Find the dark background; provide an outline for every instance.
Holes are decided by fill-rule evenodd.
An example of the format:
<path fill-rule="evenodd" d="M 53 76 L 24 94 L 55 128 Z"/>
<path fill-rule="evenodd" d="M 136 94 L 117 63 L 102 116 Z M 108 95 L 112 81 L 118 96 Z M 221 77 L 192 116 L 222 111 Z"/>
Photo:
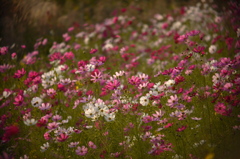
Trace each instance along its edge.
<path fill-rule="evenodd" d="M 126 8 L 128 10 L 123 14 L 140 17 L 143 22 L 157 13 L 164 14 L 169 12 L 178 7 L 194 5 L 198 2 L 202 2 L 199 0 L 0 0 L 0 46 L 10 46 L 13 44 L 20 45 L 24 44 L 29 46 L 33 46 L 37 38 L 44 37 L 51 34 L 50 33 L 52 29 L 55 34 L 50 36 L 60 37 L 63 33 L 67 31 L 67 28 L 73 25 L 80 25 L 86 23 L 95 23 L 102 22 L 104 19 L 112 17 L 120 12 L 122 8 Z M 220 10 L 223 8 L 228 1 L 226 0 L 204 0 L 208 3 L 214 3 L 218 5 Z"/>

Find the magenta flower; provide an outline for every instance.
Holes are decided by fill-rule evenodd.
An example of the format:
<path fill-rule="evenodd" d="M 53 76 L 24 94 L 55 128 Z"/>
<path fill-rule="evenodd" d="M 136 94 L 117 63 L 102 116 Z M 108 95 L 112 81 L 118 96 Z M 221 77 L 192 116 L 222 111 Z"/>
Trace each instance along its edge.
<path fill-rule="evenodd" d="M 224 116 L 226 116 L 230 115 L 230 114 L 232 110 L 230 109 L 227 110 L 227 107 L 222 103 L 217 103 L 215 106 L 214 110 L 217 111 L 215 112 Z"/>
<path fill-rule="evenodd" d="M 105 84 L 105 88 L 110 89 L 108 90 L 113 90 L 117 89 L 120 85 L 120 82 L 118 80 L 114 80 L 112 81 L 108 81 L 106 85 Z"/>
<path fill-rule="evenodd" d="M 67 140 L 69 137 L 69 136 L 64 133 L 60 134 L 57 138 L 57 139 L 59 142 L 63 142 Z"/>
<path fill-rule="evenodd" d="M 176 131 L 180 132 L 185 130 L 187 127 L 188 126 L 181 126 L 183 127 L 179 127 Z"/>
<path fill-rule="evenodd" d="M 77 155 L 83 156 L 87 154 L 88 150 L 89 149 L 84 146 L 80 147 L 77 147 L 76 152 Z"/>
<path fill-rule="evenodd" d="M 128 79 L 128 82 L 132 85 L 136 85 L 137 86 L 141 83 L 141 79 L 140 78 L 136 76 L 132 76 L 132 77 Z"/>
<path fill-rule="evenodd" d="M 4 47 L 6 46 L 0 48 L 0 55 L 5 55 L 8 51 L 8 47 Z"/>
<path fill-rule="evenodd" d="M 17 54 L 16 53 L 12 53 L 11 55 L 12 59 L 16 59 L 17 58 Z"/>
<path fill-rule="evenodd" d="M 198 46 L 194 48 L 193 51 L 194 52 L 198 53 L 202 52 L 205 48 L 204 46 Z"/>
<path fill-rule="evenodd" d="M 45 133 L 44 136 L 44 137 L 46 140 L 50 140 L 51 138 L 50 134 L 49 133 Z"/>
<path fill-rule="evenodd" d="M 12 125 L 4 128 L 5 133 L 3 134 L 2 141 L 3 142 L 9 141 L 13 136 L 18 134 L 20 129 L 19 128 L 19 127 L 15 125 Z"/>
<path fill-rule="evenodd" d="M 48 121 L 49 120 L 45 117 L 41 117 L 43 118 L 39 119 L 37 124 L 35 124 L 39 127 L 42 127 L 46 125 Z"/>
<path fill-rule="evenodd" d="M 176 39 L 180 42 L 184 41 L 188 39 L 188 35 L 182 35 L 180 36 Z"/>
<path fill-rule="evenodd" d="M 172 126 L 174 123 L 168 123 L 168 124 L 164 126 L 164 128 L 168 128 Z"/>
<path fill-rule="evenodd" d="M 93 54 L 97 52 L 99 50 L 95 49 L 91 49 L 90 52 L 90 54 Z"/>
<path fill-rule="evenodd" d="M 17 70 L 17 73 L 16 71 L 13 77 L 16 78 L 20 78 L 27 73 L 26 72 L 23 67 L 21 70 Z"/>
<path fill-rule="evenodd" d="M 190 31 L 186 34 L 189 36 L 194 36 L 199 34 L 201 32 L 198 30 L 194 30 Z"/>
<path fill-rule="evenodd" d="M 20 94 L 19 94 L 13 99 L 15 100 L 13 104 L 16 106 L 21 106 L 23 103 L 24 99 L 22 95 Z"/>

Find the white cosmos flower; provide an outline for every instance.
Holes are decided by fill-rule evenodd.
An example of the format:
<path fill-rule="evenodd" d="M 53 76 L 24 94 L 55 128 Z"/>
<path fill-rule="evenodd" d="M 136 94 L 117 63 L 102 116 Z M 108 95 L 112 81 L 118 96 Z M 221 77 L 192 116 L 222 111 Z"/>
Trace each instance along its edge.
<path fill-rule="evenodd" d="M 89 107 L 89 108 L 85 110 L 85 116 L 89 118 L 95 117 L 93 116 L 97 113 L 95 108 L 93 107 Z"/>
<path fill-rule="evenodd" d="M 39 107 L 42 103 L 42 99 L 38 97 L 34 97 L 31 101 L 32 106 L 35 107 Z"/>
<path fill-rule="evenodd" d="M 95 65 L 90 64 L 86 64 L 88 65 L 85 65 L 85 69 L 87 72 L 91 72 L 94 71 L 95 67 Z"/>
<path fill-rule="evenodd" d="M 175 80 L 169 79 L 171 80 L 166 81 L 165 83 L 166 87 L 171 87 L 175 84 Z"/>
<path fill-rule="evenodd" d="M 46 151 L 49 147 L 49 143 L 48 142 L 44 144 L 42 144 L 44 145 L 40 147 L 40 151 L 42 152 Z"/>
<path fill-rule="evenodd" d="M 214 53 L 215 53 L 217 49 L 216 45 L 211 45 L 209 48 L 209 53 L 213 54 Z"/>
<path fill-rule="evenodd" d="M 104 117 L 106 121 L 111 121 L 115 120 L 115 113 L 110 113 L 104 116 Z"/>
<path fill-rule="evenodd" d="M 25 121 L 24 119 L 24 124 L 28 126 L 31 126 L 36 124 L 37 122 L 37 120 L 33 119 L 26 119 Z"/>
<path fill-rule="evenodd" d="M 140 104 L 144 106 L 147 106 L 149 103 L 149 101 L 148 97 L 144 96 L 143 95 L 140 99 Z"/>

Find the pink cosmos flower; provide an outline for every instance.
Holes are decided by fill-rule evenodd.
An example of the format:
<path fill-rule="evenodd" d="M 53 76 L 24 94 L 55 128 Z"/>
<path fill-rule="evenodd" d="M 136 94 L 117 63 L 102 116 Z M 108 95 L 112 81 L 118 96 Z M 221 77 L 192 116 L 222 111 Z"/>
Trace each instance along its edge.
<path fill-rule="evenodd" d="M 164 128 L 168 128 L 172 126 L 174 123 L 168 123 L 168 124 L 164 126 Z"/>
<path fill-rule="evenodd" d="M 54 115 L 52 118 L 53 121 L 58 121 L 62 119 L 62 116 L 58 115 Z"/>
<path fill-rule="evenodd" d="M 76 152 L 77 155 L 83 156 L 87 154 L 88 150 L 88 148 L 84 146 L 80 147 L 77 147 Z"/>
<path fill-rule="evenodd" d="M 223 90 L 227 91 L 231 89 L 230 88 L 234 85 L 231 83 L 227 83 L 223 86 Z"/>
<path fill-rule="evenodd" d="M 90 52 L 90 54 L 93 54 L 97 52 L 99 50 L 95 49 L 91 49 Z"/>
<path fill-rule="evenodd" d="M 188 39 L 188 35 L 186 34 L 187 35 L 182 35 L 177 38 L 178 41 L 180 42 L 184 41 Z"/>
<path fill-rule="evenodd" d="M 138 86 L 141 82 L 141 79 L 140 78 L 136 76 L 132 76 L 132 77 L 128 79 L 128 81 L 130 84 Z"/>
<path fill-rule="evenodd" d="M 154 115 L 153 113 L 153 117 L 156 117 L 154 119 L 155 121 L 159 121 L 162 116 L 163 116 L 165 112 L 160 110 L 158 111 L 156 111 Z"/>
<path fill-rule="evenodd" d="M 93 149 L 96 149 L 98 147 L 91 141 L 89 141 L 88 146 Z"/>
<path fill-rule="evenodd" d="M 74 44 L 74 49 L 77 50 L 81 48 L 81 45 L 79 44 Z"/>
<path fill-rule="evenodd" d="M 3 143 L 4 142 L 9 141 L 11 137 L 19 133 L 19 127 L 15 125 L 10 125 L 12 126 L 5 127 L 4 130 L 5 132 L 2 138 Z"/>
<path fill-rule="evenodd" d="M 70 32 L 74 30 L 74 27 L 70 27 L 69 29 L 68 27 L 68 32 Z"/>
<path fill-rule="evenodd" d="M 178 104 L 178 99 L 177 95 L 173 95 L 175 96 L 170 96 L 170 100 L 169 98 L 168 101 L 167 105 L 171 107 L 172 108 L 176 105 Z"/>
<path fill-rule="evenodd" d="M 16 53 L 12 53 L 11 55 L 12 59 L 16 59 L 17 58 L 17 54 Z"/>
<path fill-rule="evenodd" d="M 56 91 L 52 88 L 51 88 L 47 90 L 47 94 L 50 98 L 54 98 L 56 94 Z"/>
<path fill-rule="evenodd" d="M 102 73 L 98 71 L 96 71 L 92 73 L 91 78 L 92 76 L 91 81 L 93 81 L 93 83 L 99 82 L 102 78 Z"/>
<path fill-rule="evenodd" d="M 45 133 L 44 136 L 44 137 L 46 140 L 50 140 L 51 138 L 50 134 L 49 133 Z"/>
<path fill-rule="evenodd" d="M 230 114 L 232 110 L 230 109 L 227 110 L 227 107 L 222 103 L 217 103 L 215 106 L 214 110 L 217 111 L 215 112 L 224 116 L 226 116 L 230 115 Z"/>
<path fill-rule="evenodd" d="M 13 104 L 16 106 L 21 106 L 23 103 L 24 99 L 22 95 L 20 94 L 19 94 L 13 99 L 15 100 Z"/>
<path fill-rule="evenodd" d="M 48 121 L 49 120 L 45 117 L 41 117 L 41 119 L 39 119 L 36 125 L 39 127 L 42 127 L 46 125 Z"/>
<path fill-rule="evenodd" d="M 199 34 L 201 32 L 198 30 L 194 30 L 190 31 L 186 34 L 189 36 L 194 36 Z"/>
<path fill-rule="evenodd" d="M 0 50 L 0 55 L 5 55 L 8 51 L 8 47 L 1 47 Z"/>
<path fill-rule="evenodd" d="M 9 69 L 16 67 L 14 66 L 16 65 L 2 64 L 4 65 L 0 65 L 0 73 L 2 73 Z"/>
<path fill-rule="evenodd" d="M 42 45 L 46 45 L 48 41 L 49 40 L 45 38 L 44 40 L 43 38 Z"/>
<path fill-rule="evenodd" d="M 57 128 L 59 124 L 56 122 L 51 122 L 53 123 L 49 123 L 47 127 L 48 129 L 52 130 Z"/>
<path fill-rule="evenodd" d="M 114 80 L 112 81 L 108 81 L 106 85 L 105 84 L 105 88 L 110 89 L 108 90 L 113 90 L 118 88 L 120 86 L 120 82 L 118 80 Z"/>
<path fill-rule="evenodd" d="M 62 142 L 66 141 L 69 137 L 69 136 L 64 133 L 60 134 L 57 138 L 57 141 Z"/>
<path fill-rule="evenodd" d="M 179 127 L 176 131 L 180 132 L 186 129 L 188 127 L 186 126 L 181 126 L 183 127 Z"/>
<path fill-rule="evenodd" d="M 194 48 L 193 51 L 194 52 L 198 53 L 202 52 L 205 48 L 204 46 L 198 46 Z"/>
<path fill-rule="evenodd" d="M 145 117 L 144 116 L 142 120 L 144 123 L 148 123 L 152 121 L 153 121 L 153 117 L 151 116 L 146 116 Z"/>
<path fill-rule="evenodd" d="M 22 70 L 17 70 L 17 73 L 16 71 L 13 77 L 16 78 L 20 78 L 26 74 L 26 70 L 25 72 L 24 68 L 20 69 Z"/>

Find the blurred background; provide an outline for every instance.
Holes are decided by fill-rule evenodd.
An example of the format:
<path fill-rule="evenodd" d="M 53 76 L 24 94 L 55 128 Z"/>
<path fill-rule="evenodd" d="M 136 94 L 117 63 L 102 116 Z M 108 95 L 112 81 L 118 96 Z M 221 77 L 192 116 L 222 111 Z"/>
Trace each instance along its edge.
<path fill-rule="evenodd" d="M 98 23 L 103 21 L 104 19 L 112 17 L 121 13 L 126 9 L 125 15 L 129 15 L 141 18 L 142 22 L 146 20 L 150 17 L 157 13 L 166 14 L 176 8 L 185 6 L 194 5 L 198 2 L 203 2 L 208 1 L 208 3 L 215 3 L 223 8 L 227 0 L 156 0 L 1 0 L 0 5 L 0 46 L 9 46 L 13 44 L 20 45 L 25 44 L 29 46 L 33 46 L 37 38 L 44 37 L 50 35 L 51 31 L 54 31 L 54 35 L 51 36 L 61 37 L 64 32 L 66 32 L 68 27 L 73 26 L 79 26 L 88 23 Z"/>

